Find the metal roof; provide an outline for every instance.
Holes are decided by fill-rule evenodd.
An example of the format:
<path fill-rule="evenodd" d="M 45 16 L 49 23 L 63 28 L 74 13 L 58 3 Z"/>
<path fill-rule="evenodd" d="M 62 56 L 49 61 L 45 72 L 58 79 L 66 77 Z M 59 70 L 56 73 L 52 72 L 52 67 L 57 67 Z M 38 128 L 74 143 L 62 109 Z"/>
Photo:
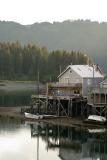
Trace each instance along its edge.
<path fill-rule="evenodd" d="M 92 65 L 69 65 L 58 77 L 58 78 L 64 74 L 68 69 L 70 69 L 74 71 L 80 76 L 83 78 L 94 78 L 92 77 L 97 78 L 103 78 L 104 77 L 102 72 L 100 68 L 98 67 L 100 66 Z"/>

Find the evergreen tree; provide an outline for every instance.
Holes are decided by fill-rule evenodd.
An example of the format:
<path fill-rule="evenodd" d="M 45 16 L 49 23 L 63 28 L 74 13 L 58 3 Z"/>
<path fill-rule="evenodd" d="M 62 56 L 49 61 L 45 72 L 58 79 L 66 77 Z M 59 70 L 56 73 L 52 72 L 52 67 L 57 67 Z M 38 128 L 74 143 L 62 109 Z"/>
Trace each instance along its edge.
<path fill-rule="evenodd" d="M 35 45 L 29 44 L 25 46 L 22 46 L 18 41 L 15 43 L 0 43 L 0 79 L 19 80 L 37 80 L 37 75 L 39 70 L 40 76 L 40 81 L 42 82 L 53 81 L 57 81 L 57 76 L 59 75 L 60 71 L 61 68 L 62 70 L 70 64 L 87 64 L 87 62 L 91 63 L 91 60 L 88 55 L 85 54 L 80 52 L 73 52 L 75 51 L 68 52 L 64 50 L 58 50 L 49 52 L 46 47 L 43 47 L 41 48 Z"/>

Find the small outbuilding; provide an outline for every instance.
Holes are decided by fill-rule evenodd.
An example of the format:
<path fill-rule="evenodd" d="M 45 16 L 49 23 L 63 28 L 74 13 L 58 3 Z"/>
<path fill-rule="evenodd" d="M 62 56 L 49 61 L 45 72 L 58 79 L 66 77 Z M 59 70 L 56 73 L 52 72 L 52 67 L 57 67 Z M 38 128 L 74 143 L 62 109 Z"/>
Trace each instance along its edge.
<path fill-rule="evenodd" d="M 78 94 L 82 94 L 83 96 L 87 96 L 89 91 L 93 88 L 99 86 L 101 82 L 102 82 L 104 77 L 103 73 L 98 65 L 69 65 L 58 77 L 60 86 L 61 84 L 65 86 L 67 85 L 71 86 L 80 85 L 80 83 L 82 87 L 81 87 L 79 91 L 78 89 Z"/>

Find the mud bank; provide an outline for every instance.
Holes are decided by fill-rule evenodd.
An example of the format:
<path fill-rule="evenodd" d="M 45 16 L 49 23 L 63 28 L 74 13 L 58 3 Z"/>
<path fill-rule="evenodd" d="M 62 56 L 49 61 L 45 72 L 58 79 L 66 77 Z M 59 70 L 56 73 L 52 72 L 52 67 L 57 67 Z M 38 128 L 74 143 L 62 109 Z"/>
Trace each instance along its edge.
<path fill-rule="evenodd" d="M 12 118 L 18 117 L 22 119 L 24 119 L 24 115 L 22 115 L 20 111 L 21 111 L 21 107 L 0 107 L 0 118 L 2 116 L 6 117 L 4 116 L 8 117 L 12 117 L 10 118 L 14 117 Z"/>

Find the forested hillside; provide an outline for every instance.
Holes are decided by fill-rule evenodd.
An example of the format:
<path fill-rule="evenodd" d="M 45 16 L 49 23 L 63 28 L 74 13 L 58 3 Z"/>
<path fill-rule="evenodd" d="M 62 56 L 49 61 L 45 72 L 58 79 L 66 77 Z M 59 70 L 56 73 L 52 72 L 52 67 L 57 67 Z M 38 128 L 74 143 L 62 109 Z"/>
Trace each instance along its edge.
<path fill-rule="evenodd" d="M 35 45 L 32 45 L 30 44 L 22 46 L 19 42 L 15 42 L 17 43 L 0 43 L 0 79 L 11 80 L 37 80 L 38 70 L 40 74 L 40 81 L 43 82 L 52 81 L 56 81 L 61 69 L 65 69 L 69 64 L 85 64 L 90 62 L 91 64 L 91 61 L 87 55 L 83 53 L 79 52 L 73 52 L 75 51 L 68 52 L 63 50 L 49 51 L 44 47 L 41 48 Z"/>
<path fill-rule="evenodd" d="M 0 22 L 0 42 L 16 42 L 17 40 L 22 44 L 26 44 L 30 43 L 32 44 L 36 44 L 41 47 L 43 46 L 47 47 L 50 51 L 55 50 L 61 50 L 81 52 L 87 53 L 90 56 L 95 59 L 95 62 L 99 64 L 104 71 L 107 72 L 107 23 L 103 22 L 105 23 L 92 22 L 88 20 L 84 21 L 82 20 L 78 20 L 76 21 L 70 21 L 58 22 L 50 23 L 46 22 L 42 23 L 37 23 L 30 25 L 21 25 L 17 23 L 13 22 Z"/>

